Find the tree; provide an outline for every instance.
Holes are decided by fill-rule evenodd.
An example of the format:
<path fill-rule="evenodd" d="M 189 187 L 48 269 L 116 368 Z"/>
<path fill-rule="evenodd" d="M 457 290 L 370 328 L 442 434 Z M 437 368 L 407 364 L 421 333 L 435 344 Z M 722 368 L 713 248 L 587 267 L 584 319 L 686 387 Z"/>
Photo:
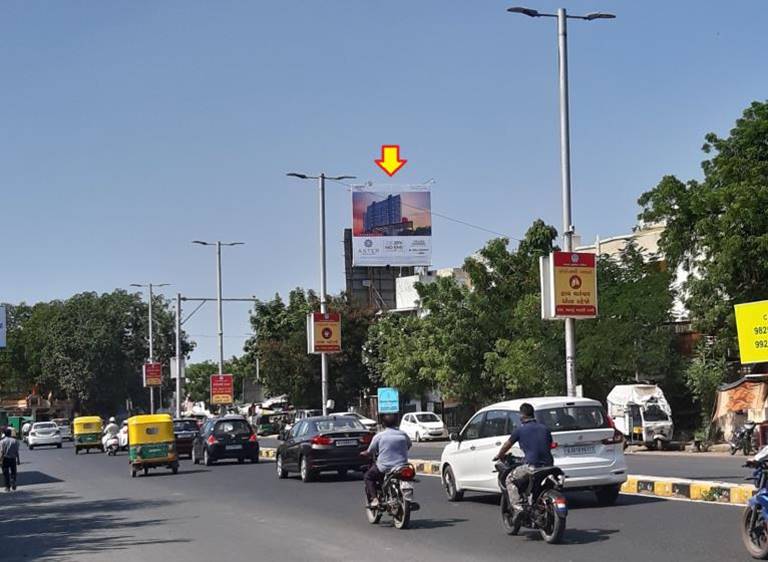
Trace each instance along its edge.
<path fill-rule="evenodd" d="M 710 158 L 702 163 L 705 180 L 684 182 L 672 176 L 665 176 L 657 186 L 640 197 L 639 202 L 643 209 L 640 217 L 647 221 L 664 221 L 667 226 L 659 244 L 672 268 L 680 265 L 691 274 L 684 286 L 685 302 L 695 327 L 701 332 L 715 337 L 714 353 L 723 357 L 731 355 L 728 350 L 736 350 L 733 305 L 768 298 L 768 215 L 764 212 L 768 204 L 768 102 L 754 102 L 744 112 L 726 139 L 711 133 L 707 135 L 703 150 Z"/>

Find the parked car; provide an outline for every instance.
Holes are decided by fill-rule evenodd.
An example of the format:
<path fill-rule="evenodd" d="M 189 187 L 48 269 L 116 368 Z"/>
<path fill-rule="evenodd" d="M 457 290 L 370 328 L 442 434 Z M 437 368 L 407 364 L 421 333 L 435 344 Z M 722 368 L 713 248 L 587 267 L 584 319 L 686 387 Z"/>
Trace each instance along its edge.
<path fill-rule="evenodd" d="M 176 448 L 177 456 L 187 455 L 192 459 L 192 450 L 194 441 L 199 433 L 198 424 L 196 418 L 181 418 L 173 420 L 173 426 L 176 444 Z"/>
<path fill-rule="evenodd" d="M 378 422 L 375 420 L 366 417 L 359 413 L 355 412 L 346 412 L 342 413 L 332 413 L 328 415 L 331 417 L 352 417 L 358 420 L 367 430 L 375 432 L 377 430 Z"/>
<path fill-rule="evenodd" d="M 276 452 L 276 466 L 278 478 L 286 478 L 290 472 L 298 472 L 305 483 L 315 479 L 316 475 L 324 471 L 336 471 L 340 476 L 344 476 L 350 470 L 362 471 L 367 469 L 371 460 L 361 455 L 369 446 L 374 434 L 367 430 L 357 418 L 345 416 L 321 416 L 304 419 L 296 423 Z"/>
<path fill-rule="evenodd" d="M 598 401 L 585 398 L 563 397 L 546 397 L 521 399 L 491 405 L 478 411 L 457 435 L 451 434 L 451 441 L 444 449 L 441 459 L 441 477 L 446 494 L 451 501 L 460 501 L 465 491 L 500 492 L 492 460 L 502 444 L 520 422 L 519 406 L 526 401 L 534 407 L 536 419 L 551 430 L 554 443 L 552 452 L 555 464 L 565 472 L 565 490 L 594 490 L 600 505 L 611 505 L 617 500 L 621 485 L 627 478 L 627 469 L 623 449 L 623 437 L 613 424 Z M 522 457 L 522 452 L 516 444 L 511 453 Z"/>
<path fill-rule="evenodd" d="M 218 460 L 229 459 L 236 459 L 241 464 L 247 459 L 254 463 L 259 463 L 259 445 L 256 434 L 251 425 L 243 415 L 226 415 L 216 418 L 209 419 L 203 426 L 200 432 L 194 439 L 192 450 L 192 459 L 195 464 L 202 462 L 208 467 Z"/>
<path fill-rule="evenodd" d="M 72 430 L 71 421 L 65 418 L 56 418 L 52 420 L 59 427 L 61 434 L 63 440 L 73 441 L 73 437 Z"/>
<path fill-rule="evenodd" d="M 405 414 L 401 421 L 400 430 L 404 432 L 414 441 L 419 442 L 425 440 L 444 439 L 448 438 L 448 432 L 443 422 L 439 416 L 432 412 L 417 412 Z"/>
<path fill-rule="evenodd" d="M 31 428 L 27 437 L 27 443 L 30 450 L 40 446 L 55 446 L 58 448 L 62 448 L 62 435 L 58 425 L 50 420 L 46 422 L 37 422 L 31 425 Z"/>

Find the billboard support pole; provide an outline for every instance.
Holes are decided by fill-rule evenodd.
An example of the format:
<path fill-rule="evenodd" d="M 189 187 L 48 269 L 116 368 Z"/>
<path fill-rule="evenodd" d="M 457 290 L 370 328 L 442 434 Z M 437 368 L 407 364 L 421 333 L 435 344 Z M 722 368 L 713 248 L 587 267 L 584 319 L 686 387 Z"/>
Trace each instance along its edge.
<path fill-rule="evenodd" d="M 148 302 L 149 324 L 149 361 L 151 364 L 154 360 L 153 333 L 153 284 L 149 282 L 148 289 L 149 298 Z M 150 385 L 150 413 L 155 414 L 154 393 L 154 387 Z"/>
<path fill-rule="evenodd" d="M 321 269 L 320 282 L 320 311 L 325 314 L 327 312 L 326 291 L 327 274 L 326 271 L 326 229 L 325 206 L 325 174 L 321 173 L 318 179 L 319 191 L 320 235 L 320 265 Z M 327 355 L 323 352 L 321 355 L 321 382 L 322 412 L 325 417 L 328 413 L 327 403 L 328 401 L 328 370 Z"/>

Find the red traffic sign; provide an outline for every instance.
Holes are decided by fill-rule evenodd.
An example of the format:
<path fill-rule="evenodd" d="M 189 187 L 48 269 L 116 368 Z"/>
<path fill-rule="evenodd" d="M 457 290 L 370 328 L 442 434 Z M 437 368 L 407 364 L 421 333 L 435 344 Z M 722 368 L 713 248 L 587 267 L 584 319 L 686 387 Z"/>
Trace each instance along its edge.
<path fill-rule="evenodd" d="M 144 387 L 150 387 L 161 386 L 162 382 L 162 364 L 156 362 L 144 363 L 143 369 Z"/>
<path fill-rule="evenodd" d="M 234 382 L 232 374 L 216 374 L 210 376 L 210 382 L 211 404 L 218 405 L 224 405 L 233 403 L 234 391 Z"/>

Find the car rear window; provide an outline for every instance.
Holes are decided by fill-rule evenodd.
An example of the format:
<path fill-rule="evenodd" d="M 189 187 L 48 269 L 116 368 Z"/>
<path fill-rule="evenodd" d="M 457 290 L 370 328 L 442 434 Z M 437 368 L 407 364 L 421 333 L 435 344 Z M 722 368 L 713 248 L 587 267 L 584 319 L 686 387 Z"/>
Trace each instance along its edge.
<path fill-rule="evenodd" d="M 190 420 L 184 420 L 180 421 L 174 421 L 174 431 L 178 432 L 189 431 L 197 431 L 198 427 L 196 421 Z"/>
<path fill-rule="evenodd" d="M 605 428 L 610 427 L 602 406 L 574 406 L 550 408 L 536 408 L 535 415 L 536 420 L 545 425 L 553 432 L 560 431 L 572 431 Z"/>
<path fill-rule="evenodd" d="M 314 422 L 317 432 L 321 433 L 338 431 L 361 430 L 365 430 L 364 426 L 356 419 L 351 417 L 341 417 L 332 419 Z"/>
<path fill-rule="evenodd" d="M 252 432 L 251 426 L 245 420 L 225 420 L 217 423 L 213 432 L 217 435 L 232 434 L 238 435 L 249 434 Z"/>

